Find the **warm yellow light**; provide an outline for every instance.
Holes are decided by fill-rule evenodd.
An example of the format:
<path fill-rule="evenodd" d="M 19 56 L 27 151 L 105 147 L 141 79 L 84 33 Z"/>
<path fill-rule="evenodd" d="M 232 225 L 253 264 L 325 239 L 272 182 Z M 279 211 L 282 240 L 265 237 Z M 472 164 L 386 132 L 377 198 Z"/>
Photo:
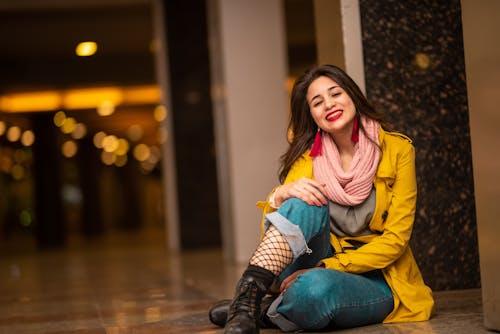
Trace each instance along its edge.
<path fill-rule="evenodd" d="M 54 124 L 58 127 L 61 127 L 64 123 L 66 119 L 66 114 L 63 112 L 65 111 L 59 111 L 54 115 L 53 120 Z"/>
<path fill-rule="evenodd" d="M 115 109 L 115 105 L 112 101 L 106 100 L 104 102 L 103 100 L 97 108 L 97 113 L 101 116 L 108 116 L 114 113 Z"/>
<path fill-rule="evenodd" d="M 158 103 L 160 100 L 160 89 L 156 86 L 137 86 L 135 87 L 128 87 L 123 90 L 124 94 L 123 103 L 126 104 L 149 104 Z"/>
<path fill-rule="evenodd" d="M 117 148 L 113 151 L 119 156 L 121 156 L 126 155 L 129 149 L 129 145 L 128 141 L 122 138 L 121 137 L 118 141 L 118 143 Z"/>
<path fill-rule="evenodd" d="M 147 160 L 149 158 L 150 154 L 150 150 L 148 146 L 144 144 L 139 144 L 134 148 L 133 153 L 134 156 L 137 160 L 142 162 Z"/>
<path fill-rule="evenodd" d="M 116 155 L 112 152 L 101 151 L 101 159 L 104 164 L 109 166 L 110 165 L 114 164 L 116 160 Z"/>
<path fill-rule="evenodd" d="M 6 138 L 11 142 L 15 142 L 19 140 L 21 136 L 21 129 L 17 126 L 11 126 L 7 131 Z"/>
<path fill-rule="evenodd" d="M 32 130 L 28 130 L 24 131 L 21 137 L 21 142 L 23 145 L 27 147 L 32 146 L 35 140 L 35 135 Z"/>
<path fill-rule="evenodd" d="M 61 127 L 61 131 L 66 134 L 70 134 L 71 133 L 75 130 L 76 124 L 77 123 L 75 119 L 71 117 L 66 118 L 66 119 Z"/>
<path fill-rule="evenodd" d="M 42 111 L 47 111 L 54 110 L 60 107 L 61 101 L 61 96 L 58 92 L 52 91 L 43 91 L 39 92 L 21 93 L 5 95 L 0 98 L 0 110 L 6 112 Z"/>
<path fill-rule="evenodd" d="M 93 140 L 94 145 L 98 148 L 102 148 L 103 146 L 103 141 L 106 136 L 106 133 L 102 131 L 100 131 L 94 135 Z"/>
<path fill-rule="evenodd" d="M 134 124 L 129 127 L 127 131 L 127 134 L 130 140 L 135 142 L 141 139 L 143 135 L 143 129 L 140 125 L 136 124 Z"/>
<path fill-rule="evenodd" d="M 118 147 L 118 139 L 117 137 L 113 135 L 109 135 L 104 138 L 102 142 L 102 147 L 104 151 L 109 152 L 114 152 Z"/>
<path fill-rule="evenodd" d="M 154 113 L 154 117 L 157 122 L 161 122 L 165 120 L 167 116 L 167 110 L 164 105 L 159 105 L 155 108 Z"/>
<path fill-rule="evenodd" d="M 115 166 L 120 167 L 122 167 L 126 165 L 127 161 L 128 160 L 127 155 L 117 155 L 116 158 L 115 163 L 114 161 Z"/>
<path fill-rule="evenodd" d="M 71 136 L 75 139 L 80 139 L 84 137 L 86 135 L 87 131 L 85 124 L 81 123 L 77 123 L 75 126 L 75 128 L 71 134 Z"/>
<path fill-rule="evenodd" d="M 431 64 L 431 61 L 430 56 L 424 53 L 417 53 L 415 56 L 415 62 L 418 67 L 424 70 L 428 69 L 429 68 Z"/>
<path fill-rule="evenodd" d="M 70 158 L 75 156 L 78 150 L 78 147 L 76 142 L 72 140 L 67 140 L 62 146 L 62 153 L 66 158 Z"/>
<path fill-rule="evenodd" d="M 99 107 L 104 101 L 110 101 L 105 103 L 111 103 L 115 106 L 120 104 L 123 100 L 123 92 L 120 88 L 116 87 L 101 87 L 103 88 L 98 88 L 76 89 L 67 91 L 64 97 L 63 101 L 65 109 L 94 109 Z"/>
<path fill-rule="evenodd" d="M 6 129 L 6 125 L 5 122 L 1 121 L 0 122 L 0 136 L 4 134 Z"/>
<path fill-rule="evenodd" d="M 161 153 L 158 147 L 156 146 L 151 146 L 150 149 L 150 155 L 147 161 L 152 164 L 157 164 L 161 157 Z"/>
<path fill-rule="evenodd" d="M 75 50 L 76 55 L 84 57 L 86 56 L 90 56 L 94 55 L 97 51 L 97 43 L 96 43 L 92 41 L 85 41 L 87 42 L 82 42 L 78 44 Z"/>
<path fill-rule="evenodd" d="M 114 107 L 124 104 L 127 105 L 135 105 L 158 104 L 161 98 L 160 89 L 154 85 L 141 86 L 123 87 L 115 86 L 74 89 L 63 91 L 44 91 L 24 93 L 14 93 L 0 96 L 0 111 L 9 112 L 29 112 L 50 111 L 64 108 L 65 110 L 84 109 L 94 109 L 99 107 L 103 101 L 110 101 Z"/>

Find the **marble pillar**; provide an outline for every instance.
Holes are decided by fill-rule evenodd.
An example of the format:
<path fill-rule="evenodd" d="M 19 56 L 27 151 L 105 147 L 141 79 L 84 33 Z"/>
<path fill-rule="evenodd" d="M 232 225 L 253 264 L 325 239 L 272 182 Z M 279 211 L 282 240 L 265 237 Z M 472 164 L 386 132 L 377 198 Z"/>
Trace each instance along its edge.
<path fill-rule="evenodd" d="M 360 0 L 360 7 L 367 97 L 379 108 L 385 111 L 395 130 L 405 133 L 412 138 L 415 146 L 418 184 L 418 200 L 415 224 L 411 245 L 426 282 L 435 290 L 474 288 L 480 285 L 479 265 L 470 136 L 466 85 L 460 0 L 440 1 L 435 0 L 401 1 L 390 0 L 384 1 Z"/>

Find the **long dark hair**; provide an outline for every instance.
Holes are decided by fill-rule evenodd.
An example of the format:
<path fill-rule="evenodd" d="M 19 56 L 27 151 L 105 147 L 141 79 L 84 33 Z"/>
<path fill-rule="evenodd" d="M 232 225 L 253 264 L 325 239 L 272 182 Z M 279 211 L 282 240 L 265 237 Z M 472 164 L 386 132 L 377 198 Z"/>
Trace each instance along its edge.
<path fill-rule="evenodd" d="M 383 128 L 387 129 L 387 125 L 384 120 L 384 115 L 374 109 L 363 94 L 357 84 L 341 69 L 332 65 L 322 65 L 313 68 L 307 71 L 300 77 L 296 81 L 292 90 L 290 105 L 291 109 L 288 131 L 291 135 L 290 144 L 287 150 L 280 160 L 281 164 L 279 172 L 279 181 L 283 183 L 291 167 L 296 160 L 302 156 L 305 151 L 311 147 L 318 128 L 311 115 L 308 103 L 306 97 L 309 86 L 316 79 L 322 76 L 327 77 L 336 82 L 351 98 L 356 108 L 356 118 L 357 116 L 360 131 L 366 132 L 359 120 L 360 114 L 379 122 Z"/>

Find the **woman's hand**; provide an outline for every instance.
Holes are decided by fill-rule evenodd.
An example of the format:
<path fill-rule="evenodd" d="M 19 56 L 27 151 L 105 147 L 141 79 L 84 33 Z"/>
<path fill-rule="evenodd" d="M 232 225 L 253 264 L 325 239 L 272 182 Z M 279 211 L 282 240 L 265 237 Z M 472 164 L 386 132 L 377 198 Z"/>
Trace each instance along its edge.
<path fill-rule="evenodd" d="M 325 184 L 321 184 L 314 180 L 307 178 L 303 177 L 298 180 L 278 187 L 276 191 L 274 200 L 278 208 L 283 202 L 292 197 L 298 198 L 311 205 L 321 206 L 329 203 L 325 195 Z"/>
<path fill-rule="evenodd" d="M 296 271 L 292 274 L 285 278 L 280 286 L 280 293 L 282 292 L 294 283 L 298 276 L 307 272 L 313 270 L 321 269 L 323 267 L 314 267 L 312 268 L 304 269 Z"/>

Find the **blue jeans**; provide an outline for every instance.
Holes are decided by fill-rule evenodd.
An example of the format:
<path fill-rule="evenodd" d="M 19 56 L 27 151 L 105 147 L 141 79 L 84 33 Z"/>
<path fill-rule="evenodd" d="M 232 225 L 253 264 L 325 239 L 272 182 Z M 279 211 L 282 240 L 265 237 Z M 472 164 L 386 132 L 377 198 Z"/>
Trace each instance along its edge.
<path fill-rule="evenodd" d="M 356 327 L 381 322 L 393 309 L 393 295 L 380 270 L 373 271 L 358 275 L 329 269 L 318 268 L 299 275 L 294 283 L 290 287 L 280 294 L 270 307 L 267 314 L 272 322 L 285 331 L 330 329 Z M 297 270 L 315 267 L 320 260 L 332 256 L 333 252 L 330 242 L 329 214 L 327 205 L 320 207 L 309 205 L 301 200 L 292 197 L 284 203 L 277 211 L 266 215 L 266 229 L 271 224 L 275 226 L 290 244 L 294 258 L 292 264 L 284 270 L 280 277 L 280 281 Z"/>

